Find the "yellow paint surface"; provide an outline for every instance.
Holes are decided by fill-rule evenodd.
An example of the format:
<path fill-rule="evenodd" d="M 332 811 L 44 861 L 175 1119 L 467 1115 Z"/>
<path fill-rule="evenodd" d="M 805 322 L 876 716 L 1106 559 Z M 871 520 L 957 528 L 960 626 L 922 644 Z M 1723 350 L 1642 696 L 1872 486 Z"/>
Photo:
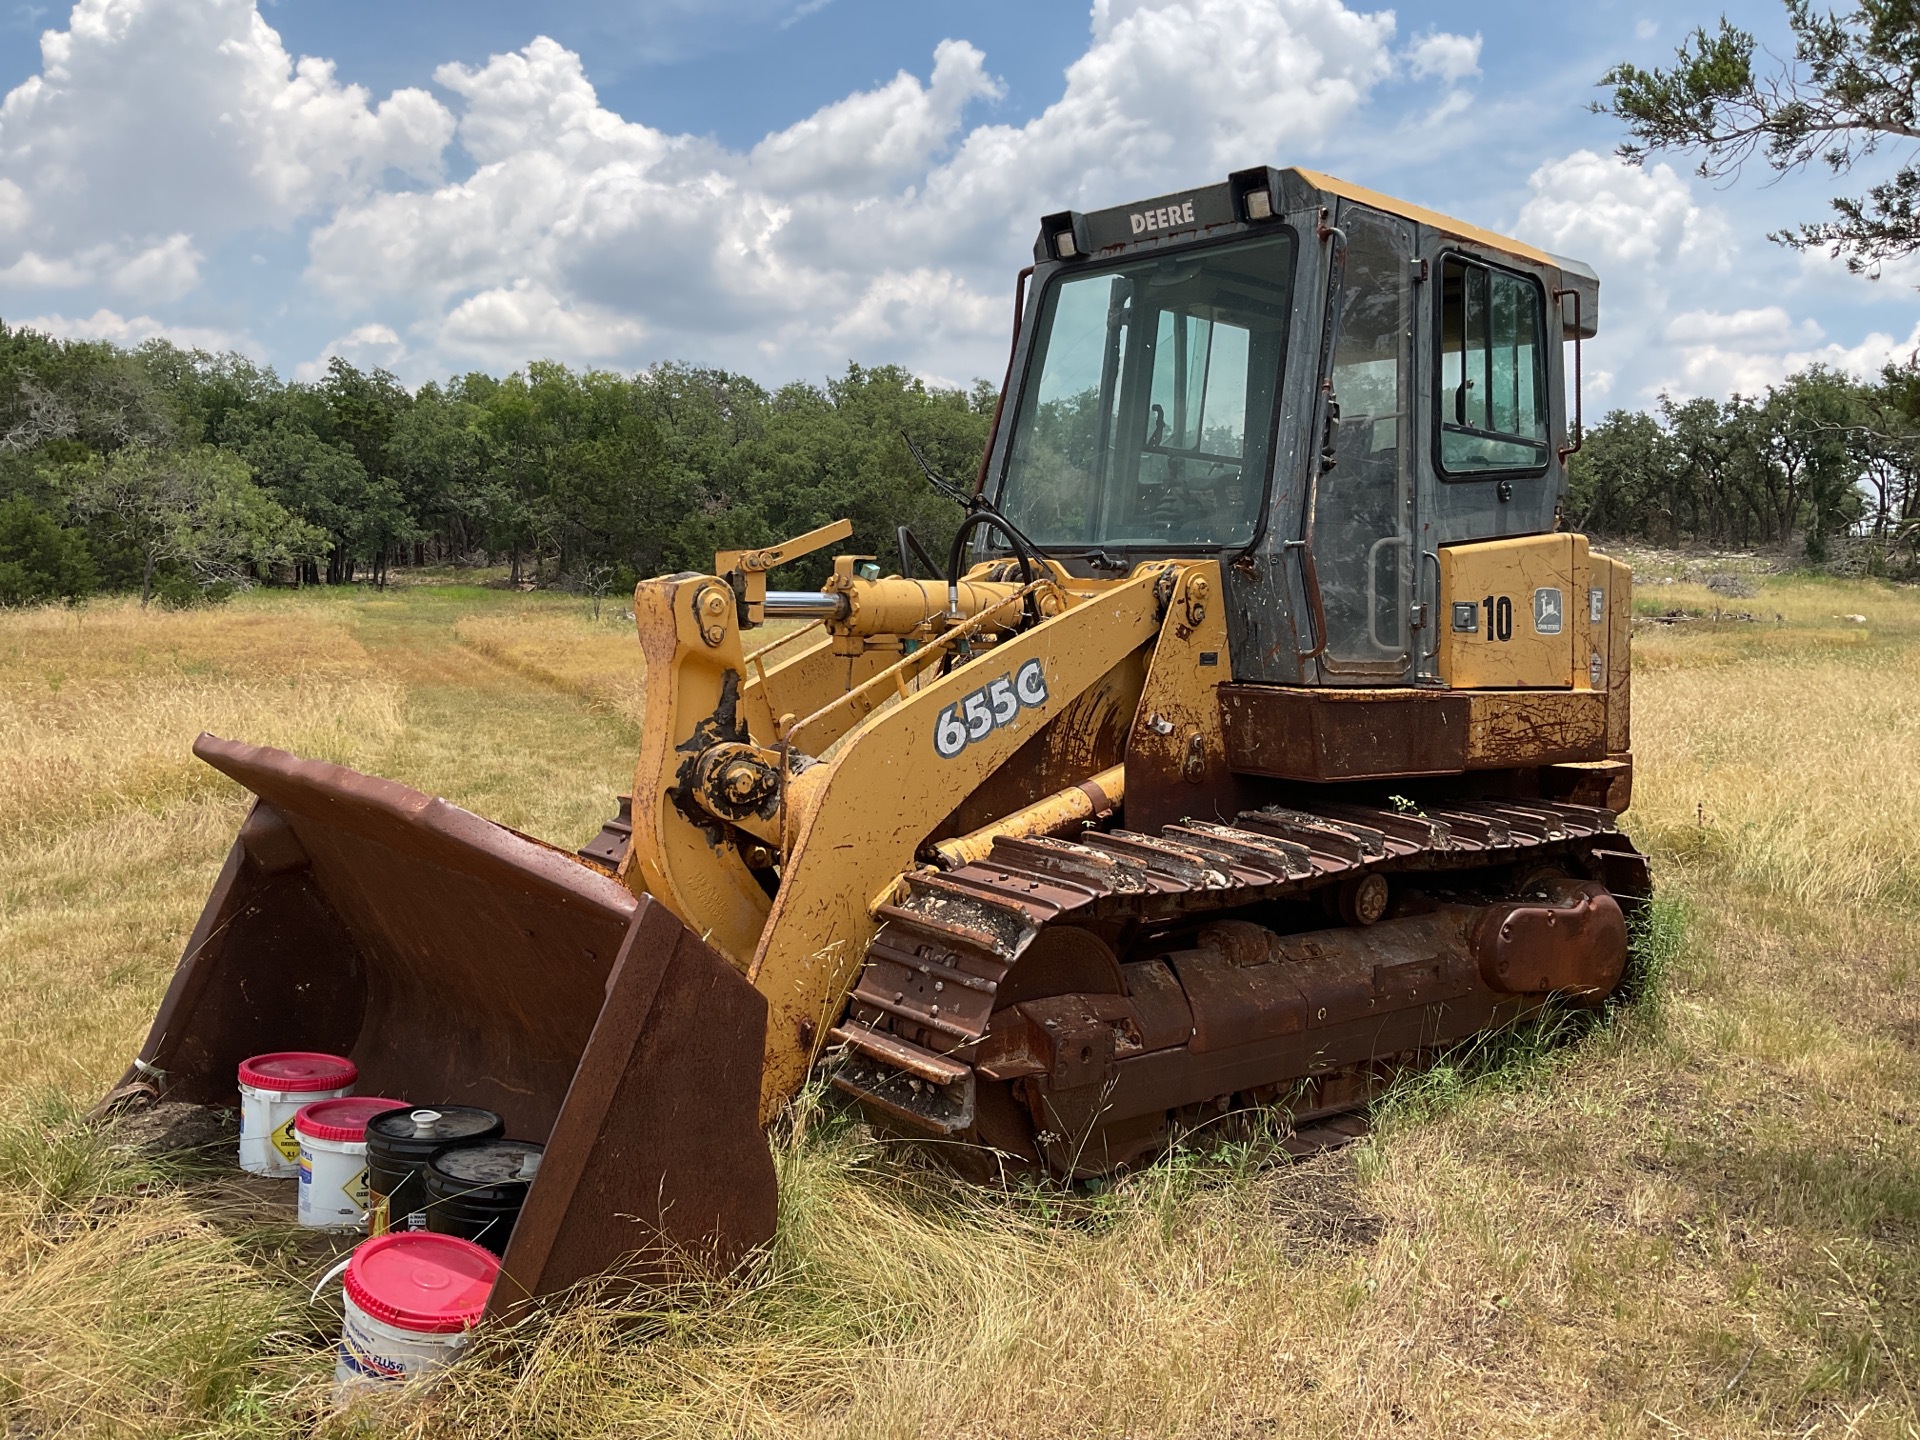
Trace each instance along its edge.
<path fill-rule="evenodd" d="M 1549 254 L 1525 243 L 1448 216 L 1345 181 L 1324 173 L 1296 167 L 1295 172 L 1313 186 L 1343 198 L 1403 217 L 1447 234 L 1558 270 L 1558 262 Z"/>
<path fill-rule="evenodd" d="M 1440 672 L 1448 686 L 1464 689 L 1570 687 L 1574 681 L 1575 642 L 1580 640 L 1584 672 L 1587 598 L 1576 571 L 1574 535 L 1551 534 L 1441 547 Z"/>

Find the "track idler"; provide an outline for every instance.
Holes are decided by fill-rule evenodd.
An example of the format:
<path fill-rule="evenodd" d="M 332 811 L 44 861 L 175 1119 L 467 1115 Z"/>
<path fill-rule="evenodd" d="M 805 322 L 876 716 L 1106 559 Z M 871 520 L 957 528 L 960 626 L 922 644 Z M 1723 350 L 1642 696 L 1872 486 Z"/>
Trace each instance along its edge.
<path fill-rule="evenodd" d="M 1064 1175 L 1102 1174 L 1159 1150 L 1178 1116 L 1217 1113 L 1239 1100 L 1279 1100 L 1296 1122 L 1356 1107 L 1397 1062 L 1517 1020 L 1555 996 L 1591 1003 L 1617 986 L 1628 958 L 1628 932 L 1619 903 L 1603 885 L 1555 877 L 1540 881 L 1526 897 L 1475 905 L 1430 902 L 1409 894 L 1396 917 L 1368 925 L 1283 934 L 1239 918 L 1203 924 L 1173 948 L 1113 967 L 1119 982 L 1098 992 L 1063 993 L 1018 1001 L 996 1010 L 972 1060 L 972 1122 L 960 1137 Z M 860 1056 L 849 1088 L 877 1109 L 909 1122 L 927 1106 L 890 1107 L 887 1082 L 860 1084 Z"/>

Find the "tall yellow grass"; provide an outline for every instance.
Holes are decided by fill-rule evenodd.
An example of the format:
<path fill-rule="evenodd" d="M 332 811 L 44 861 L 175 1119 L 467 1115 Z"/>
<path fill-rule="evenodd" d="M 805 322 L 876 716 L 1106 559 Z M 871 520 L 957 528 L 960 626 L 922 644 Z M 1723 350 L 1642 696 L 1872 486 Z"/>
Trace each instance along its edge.
<path fill-rule="evenodd" d="M 457 621 L 453 631 L 462 644 L 543 684 L 607 707 L 637 725 L 644 716 L 644 664 L 631 622 L 621 623 L 608 616 L 604 622 L 557 627 L 551 612 L 523 610 L 515 613 L 469 615 Z"/>
<path fill-rule="evenodd" d="M 1569 1047 L 1526 1055 L 1474 1082 L 1442 1073 L 1361 1147 L 1300 1166 L 1266 1166 L 1256 1145 L 1181 1155 L 1099 1194 L 966 1187 L 812 1096 L 780 1139 L 781 1237 L 759 1271 L 641 1314 L 581 1303 L 507 1331 L 424 1400 L 333 1417 L 325 1406 L 332 1313 L 304 1296 L 329 1259 L 291 1233 L 285 1195 L 230 1172 L 131 1152 L 76 1116 L 136 1045 L 239 815 L 243 798 L 185 757 L 202 726 L 379 769 L 566 844 L 584 839 L 628 770 L 642 677 L 631 631 L 564 603 L 447 589 L 349 597 L 255 596 L 223 611 L 168 616 L 120 606 L 0 617 L 0 880 L 0 1412 L 18 1435 L 837 1436 L 1914 1435 L 1920 1361 L 1920 942 L 1913 843 L 1920 837 L 1920 596 L 1883 587 L 1773 579 L 1740 608 L 1760 618 L 1647 629 L 1636 637 L 1636 837 L 1655 854 L 1667 907 L 1690 924 L 1664 1005 Z"/>
<path fill-rule="evenodd" d="M 123 810 L 159 811 L 211 787 L 210 773 L 189 753 L 193 737 L 205 729 L 336 759 L 394 736 L 401 726 L 399 686 L 367 675 L 366 656 L 342 625 L 302 613 L 143 612 L 133 604 L 101 604 L 74 611 L 43 610 L 8 619 L 0 640 L 0 750 L 7 762 L 0 774 L 0 852 Z"/>
<path fill-rule="evenodd" d="M 1633 827 L 1681 862 L 1711 858 L 1721 874 L 1807 907 L 1920 900 L 1920 767 L 1913 752 L 1920 733 L 1920 647 L 1889 648 L 1851 643 L 1831 650 L 1814 649 L 1791 659 L 1759 654 L 1740 663 L 1674 664 L 1666 651 L 1636 677 L 1634 731 L 1637 772 Z"/>

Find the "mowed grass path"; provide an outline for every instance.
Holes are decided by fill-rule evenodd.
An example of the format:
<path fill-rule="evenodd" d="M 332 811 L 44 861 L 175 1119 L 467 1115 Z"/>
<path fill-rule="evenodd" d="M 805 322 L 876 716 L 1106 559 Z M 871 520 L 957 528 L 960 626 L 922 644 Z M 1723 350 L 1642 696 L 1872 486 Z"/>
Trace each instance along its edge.
<path fill-rule="evenodd" d="M 170 970 L 246 806 L 245 795 L 190 754 L 199 731 L 280 746 L 402 780 L 525 831 L 574 845 L 592 836 L 630 782 L 637 718 L 538 682 L 455 633 L 462 622 L 513 637 L 538 616 L 573 620 L 581 606 L 460 586 L 366 592 L 254 595 L 218 611 L 167 613 L 114 604 L 0 616 L 0 894 L 0 1072 L 25 1088 L 53 1082 L 80 1094 L 123 1066 L 155 998 L 154 981 Z M 637 645 L 610 617 L 588 634 L 638 667 Z"/>
<path fill-rule="evenodd" d="M 278 1202 L 215 1162 L 143 1155 L 77 1118 L 133 1053 L 244 809 L 244 797 L 187 753 L 197 730 L 274 743 L 396 777 L 556 843 L 580 844 L 630 779 L 642 678 L 630 626 L 569 600 L 427 584 L 377 594 L 256 594 L 218 611 L 168 615 L 115 604 L 0 616 L 0 1406 L 10 1435 L 753 1435 L 757 1436 L 1912 1435 L 1920 1412 L 1920 1079 L 1920 594 L 1877 585 L 1778 579 L 1730 606 L 1688 586 L 1643 587 L 1641 610 L 1739 608 L 1755 619 L 1649 629 L 1636 636 L 1636 803 L 1628 824 L 1659 865 L 1663 922 L 1684 932 L 1659 999 L 1574 1046 L 1518 1048 L 1404 1088 L 1365 1145 L 1300 1166 L 1266 1166 L 1258 1143 L 1180 1156 L 1099 1195 L 977 1191 L 810 1101 L 782 1131 L 783 1229 L 759 1274 L 646 1316 L 583 1305 L 521 1327 L 420 1405 L 333 1417 L 325 1406 L 333 1315 L 305 1298 L 325 1259 L 297 1241 Z"/>

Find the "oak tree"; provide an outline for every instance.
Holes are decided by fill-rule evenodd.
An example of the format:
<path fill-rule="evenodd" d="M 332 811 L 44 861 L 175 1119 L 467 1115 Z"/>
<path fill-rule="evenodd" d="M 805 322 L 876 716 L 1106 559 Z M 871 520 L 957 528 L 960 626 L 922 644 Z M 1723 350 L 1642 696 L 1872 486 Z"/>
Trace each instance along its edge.
<path fill-rule="evenodd" d="M 1817 161 L 1843 177 L 1871 159 L 1894 158 L 1893 171 L 1856 195 L 1833 198 L 1834 218 L 1796 226 L 1771 237 L 1796 249 L 1826 248 L 1857 274 L 1920 249 L 1920 161 L 1910 143 L 1920 138 L 1920 0 L 1863 0 L 1843 15 L 1806 0 L 1786 0 L 1786 17 L 1793 43 L 1790 56 L 1778 57 L 1764 51 L 1754 36 L 1722 16 L 1716 29 L 1697 28 L 1679 48 L 1672 67 L 1648 69 L 1625 63 L 1612 67 L 1601 80 L 1612 96 L 1593 108 L 1625 122 L 1631 137 L 1617 152 L 1632 164 L 1662 150 L 1697 154 L 1702 177 L 1731 178 L 1756 157 L 1776 172 L 1799 170 Z"/>

